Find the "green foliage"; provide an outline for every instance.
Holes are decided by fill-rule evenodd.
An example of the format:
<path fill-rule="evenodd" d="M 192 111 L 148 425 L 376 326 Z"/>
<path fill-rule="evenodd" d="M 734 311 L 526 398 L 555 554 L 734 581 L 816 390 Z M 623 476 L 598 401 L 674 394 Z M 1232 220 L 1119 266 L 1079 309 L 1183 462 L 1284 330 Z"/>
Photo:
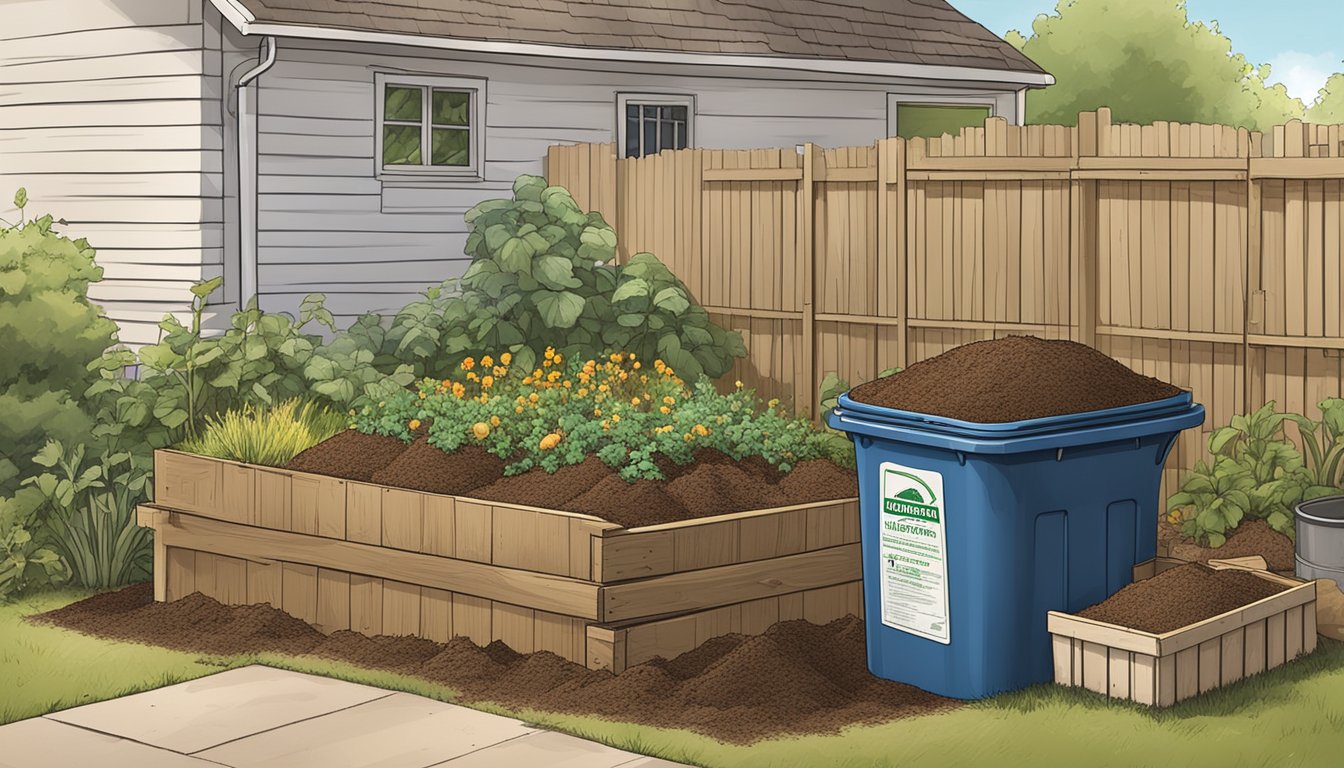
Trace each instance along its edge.
<path fill-rule="evenodd" d="M 1306 118 L 1309 122 L 1324 124 L 1337 124 L 1344 123 L 1344 73 L 1337 73 L 1330 76 L 1323 87 L 1319 90 L 1317 98 L 1307 109 Z"/>
<path fill-rule="evenodd" d="M 727 373 L 734 358 L 746 355 L 740 335 L 714 324 L 677 278 L 652 254 L 635 254 L 627 264 L 615 265 L 617 235 L 598 213 L 584 213 L 565 188 L 549 187 L 541 177 L 521 176 L 515 181 L 513 198 L 483 201 L 465 215 L 472 230 L 465 247 L 473 261 L 460 281 L 449 281 L 427 292 L 424 300 L 408 306 L 394 317 L 381 349 L 383 357 L 413 363 L 416 374 L 442 378 L 474 349 L 510 350 L 524 370 L 533 366 L 547 346 L 571 358 L 597 358 L 612 350 L 630 350 L 645 359 L 660 357 L 690 379 L 703 373 L 715 379 Z"/>
<path fill-rule="evenodd" d="M 835 372 L 827 372 L 823 378 L 818 395 L 819 413 L 824 414 L 838 407 L 838 397 L 851 389 L 849 382 Z M 831 442 L 830 446 L 831 460 L 840 465 L 853 468 L 856 462 L 853 444 L 845 434 L 828 426 L 823 427 Z M 901 367 L 886 368 L 879 372 L 877 378 L 882 378 L 901 371 Z"/>
<path fill-rule="evenodd" d="M 77 583 L 89 588 L 106 588 L 120 586 L 148 578 L 152 568 L 152 531 L 138 527 L 135 517 L 136 504 L 146 495 L 153 467 L 151 457 L 127 452 L 88 453 L 82 443 L 67 447 L 58 441 L 50 441 L 35 457 L 35 462 L 49 470 L 24 481 L 41 498 L 37 509 L 49 534 L 52 548 L 70 568 Z"/>
<path fill-rule="evenodd" d="M 689 463 L 698 448 L 715 448 L 737 459 L 758 455 L 785 471 L 808 459 L 833 458 L 835 439 L 806 420 L 793 417 L 778 409 L 778 401 L 761 404 L 753 391 L 741 388 L 721 395 L 704 374 L 689 388 L 673 368 L 656 358 L 649 371 L 637 354 L 614 353 L 602 360 L 568 358 L 549 347 L 535 370 L 519 369 L 510 353 L 498 360 L 465 358 L 450 378 L 422 380 L 416 392 L 400 393 L 358 411 L 353 421 L 357 430 L 409 439 L 411 429 L 428 424 L 428 443 L 449 453 L 468 445 L 479 445 L 508 462 L 505 472 L 512 475 L 538 467 L 550 473 L 596 455 L 628 480 L 663 478 L 654 458 L 658 453 L 679 464 Z"/>
<path fill-rule="evenodd" d="M 94 424 L 79 406 L 79 397 L 93 377 L 85 367 L 115 341 L 115 325 L 86 297 L 89 285 L 102 279 L 102 270 L 94 264 L 94 252 L 84 240 L 71 240 L 56 233 L 51 215 L 28 221 L 21 218 L 14 226 L 0 227 L 0 359 L 0 415 L 0 444 L 9 458 L 0 457 L 0 497 L 16 490 L 18 479 L 34 471 L 30 459 L 48 439 L 80 439 Z M 28 202 L 26 192 L 20 189 L 13 202 L 21 210 Z"/>
<path fill-rule="evenodd" d="M 1053 15 L 1036 16 L 1029 39 L 1014 30 L 1006 39 L 1056 77 L 1056 85 L 1028 93 L 1028 119 L 1034 123 L 1075 124 L 1078 112 L 1108 105 L 1117 121 L 1147 124 L 1156 120 L 1225 124 L 1263 130 L 1301 116 L 1305 107 L 1280 84 L 1270 86 L 1268 66 L 1255 67 L 1241 54 L 1232 52 L 1232 42 L 1214 25 L 1188 21 L 1185 3 L 1171 0 L 1060 0 Z"/>
<path fill-rule="evenodd" d="M 35 509 L 15 498 L 0 498 L 0 601 L 8 600 L 33 586 L 61 584 L 69 578 L 69 570 L 59 555 L 49 547 L 40 545 L 34 538 L 32 531 L 38 527 Z"/>
<path fill-rule="evenodd" d="M 1344 450 L 1344 401 L 1333 399 L 1320 402 L 1323 418 L 1319 423 L 1297 414 L 1276 412 L 1272 401 L 1251 414 L 1234 416 L 1229 426 L 1219 428 L 1211 434 L 1208 446 L 1214 463 L 1200 461 L 1168 502 L 1169 511 L 1189 510 L 1180 516 L 1182 533 L 1208 546 L 1219 547 L 1225 542 L 1226 535 L 1244 519 L 1262 519 L 1279 532 L 1293 536 L 1293 506 L 1300 501 L 1338 493 L 1344 481 L 1339 472 Z M 1284 434 L 1284 425 L 1290 421 L 1297 424 L 1310 458 L 1306 461 L 1296 445 Z"/>
<path fill-rule="evenodd" d="M 316 407 L 311 403 L 302 403 L 297 398 L 284 401 L 272 407 L 245 404 L 240 408 L 227 410 L 221 417 L 207 416 L 205 429 L 199 437 L 185 441 L 180 447 L 189 452 L 224 459 L 267 466 L 283 466 L 301 452 L 347 428 L 348 424 L 345 416 L 322 407 Z"/>

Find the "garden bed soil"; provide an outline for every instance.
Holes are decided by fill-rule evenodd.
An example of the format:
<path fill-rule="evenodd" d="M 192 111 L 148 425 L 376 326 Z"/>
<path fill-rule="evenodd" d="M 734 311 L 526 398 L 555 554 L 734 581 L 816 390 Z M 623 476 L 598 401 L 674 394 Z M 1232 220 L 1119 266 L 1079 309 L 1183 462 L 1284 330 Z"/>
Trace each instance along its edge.
<path fill-rule="evenodd" d="M 1197 563 L 1190 563 L 1160 573 L 1151 578 L 1130 584 L 1103 602 L 1084 609 L 1078 616 L 1154 634 L 1170 632 L 1241 607 L 1284 591 L 1288 587 L 1261 578 L 1249 572 L 1234 570 L 1217 571 Z"/>
<path fill-rule="evenodd" d="M 855 387 L 849 396 L 856 401 L 896 409 L 979 423 L 999 423 L 1085 412 L 1161 400 L 1181 393 L 1178 387 L 1138 373 L 1091 347 L 1067 340 L 1048 340 L 1025 336 L 1010 336 L 959 346 L 940 355 L 915 363 L 905 370 Z"/>
<path fill-rule="evenodd" d="M 407 445 L 393 438 L 366 435 L 349 430 L 300 454 L 288 465 L 290 469 L 407 489 L 588 514 L 629 528 L 781 506 L 857 497 L 856 474 L 825 460 L 804 461 L 785 474 L 759 456 L 737 461 L 719 451 L 705 448 L 695 452 L 693 462 L 679 466 L 659 454 L 654 457 L 667 479 L 627 481 L 594 456 L 550 474 L 538 468 L 508 478 L 502 474 L 506 463 L 478 446 L 467 446 L 448 454 L 430 445 L 422 435 Z"/>
<path fill-rule="evenodd" d="M 1232 531 L 1222 547 L 1214 548 L 1202 547 L 1180 533 L 1180 528 L 1164 519 L 1159 522 L 1158 533 L 1159 549 L 1165 551 L 1170 557 L 1191 562 L 1206 562 L 1212 559 L 1226 559 L 1256 555 L 1264 556 L 1269 570 L 1282 573 L 1295 571 L 1295 546 L 1293 540 L 1287 536 L 1274 530 L 1263 520 L 1246 520 Z"/>
<path fill-rule="evenodd" d="M 778 623 L 759 636 L 724 635 L 672 660 L 655 659 L 614 676 L 608 671 L 592 671 L 547 652 L 519 654 L 497 641 L 483 648 L 459 636 L 445 644 L 409 637 L 369 637 L 345 630 L 328 635 L 268 605 L 227 607 L 198 593 L 171 603 L 154 603 L 150 585 L 139 585 L 101 594 L 32 619 L 93 635 L 199 653 L 231 655 L 267 652 L 315 656 L 421 678 L 460 692 L 465 700 L 562 713 L 583 714 L 658 727 L 689 729 L 726 742 L 745 743 L 784 734 L 837 732 L 847 725 L 878 722 L 950 709 L 959 703 L 907 685 L 878 679 L 867 673 L 863 621 L 850 616 L 820 627 L 801 620 Z"/>

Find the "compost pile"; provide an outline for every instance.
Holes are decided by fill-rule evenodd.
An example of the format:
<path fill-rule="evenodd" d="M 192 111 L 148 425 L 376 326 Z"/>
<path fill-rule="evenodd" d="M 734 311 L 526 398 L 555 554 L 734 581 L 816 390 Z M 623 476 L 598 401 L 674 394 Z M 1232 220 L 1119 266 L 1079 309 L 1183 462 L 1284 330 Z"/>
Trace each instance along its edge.
<path fill-rule="evenodd" d="M 904 371 L 854 387 L 849 397 L 857 402 L 978 423 L 999 423 L 1085 412 L 1161 400 L 1181 393 L 1176 386 L 1137 373 L 1092 347 L 1066 340 L 1048 340 L 1025 336 L 1010 336 L 1000 339 L 970 343 L 910 366 Z"/>
<path fill-rule="evenodd" d="M 396 439 L 348 430 L 301 453 L 288 465 L 289 469 L 433 493 L 467 496 L 484 500 L 550 508 L 595 516 L 630 528 L 742 511 L 857 497 L 857 475 L 827 460 L 803 461 L 786 474 L 757 456 L 738 461 L 715 449 L 699 449 L 689 464 L 679 465 L 664 459 L 658 466 L 667 479 L 627 481 L 595 456 L 551 474 L 539 469 L 508 477 L 503 474 L 505 462 L 478 446 L 465 446 L 450 454 L 430 445 L 422 434 L 407 445 Z"/>
<path fill-rule="evenodd" d="M 1292 572 L 1295 568 L 1295 545 L 1292 539 L 1270 527 L 1266 520 L 1245 520 L 1229 533 L 1224 544 L 1217 548 L 1203 547 L 1180 533 L 1179 527 L 1165 520 L 1159 521 L 1158 534 L 1159 548 L 1171 557 L 1186 561 L 1205 562 L 1211 559 L 1226 559 L 1258 555 L 1264 557 L 1269 570 L 1279 572 Z"/>
<path fill-rule="evenodd" d="M 1087 608 L 1078 614 L 1085 618 L 1156 634 L 1166 633 L 1242 607 L 1285 590 L 1286 586 L 1263 579 L 1251 573 L 1237 570 L 1214 570 L 1201 564 L 1191 563 L 1162 572 L 1151 578 L 1128 585 L 1105 601 Z"/>
<path fill-rule="evenodd" d="M 411 637 L 369 637 L 345 630 L 328 635 L 268 605 L 228 607 L 198 593 L 171 603 L 154 603 L 150 585 L 140 585 L 102 594 L 34 618 L 38 621 L 109 638 L 141 642 L 190 652 L 229 655 L 269 652 L 316 656 L 425 679 L 460 692 L 466 701 L 493 702 L 514 708 L 589 715 L 659 727 L 690 729 L 727 742 L 746 743 L 786 733 L 830 733 L 852 724 L 879 722 L 952 708 L 958 703 L 906 685 L 876 678 L 867 673 L 863 622 L 851 616 L 820 626 L 799 620 L 778 623 L 761 636 L 724 635 L 672 660 L 655 659 L 616 676 L 574 664 L 548 652 L 519 654 L 497 641 L 483 648 L 460 636 L 444 644 Z"/>

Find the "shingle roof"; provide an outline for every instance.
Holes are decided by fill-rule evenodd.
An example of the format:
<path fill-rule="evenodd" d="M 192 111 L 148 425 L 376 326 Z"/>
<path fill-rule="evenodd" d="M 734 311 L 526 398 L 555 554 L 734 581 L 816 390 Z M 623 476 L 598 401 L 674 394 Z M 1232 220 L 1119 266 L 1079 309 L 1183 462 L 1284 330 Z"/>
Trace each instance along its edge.
<path fill-rule="evenodd" d="M 279 24 L 418 35 L 435 38 L 687 53 L 747 55 L 965 67 L 1041 74 L 1043 70 L 1018 50 L 941 0 L 646 0 L 232 0 L 246 7 L 259 24 Z"/>

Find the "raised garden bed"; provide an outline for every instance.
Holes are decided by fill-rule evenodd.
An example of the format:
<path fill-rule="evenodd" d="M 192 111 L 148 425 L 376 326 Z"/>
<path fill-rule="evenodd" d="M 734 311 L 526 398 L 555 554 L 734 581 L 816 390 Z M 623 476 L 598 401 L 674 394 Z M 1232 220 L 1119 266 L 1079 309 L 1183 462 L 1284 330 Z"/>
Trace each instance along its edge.
<path fill-rule="evenodd" d="M 1149 567 L 1136 568 L 1136 576 L 1154 574 L 1081 613 L 1115 619 L 1115 623 L 1081 615 L 1049 612 L 1048 629 L 1052 636 L 1055 682 L 1146 705 L 1167 706 L 1280 665 L 1316 648 L 1315 583 L 1306 583 L 1229 562 L 1214 561 L 1208 567 L 1196 564 L 1179 565 L 1161 558 Z M 1206 618 L 1184 623 L 1181 618 L 1206 614 Z M 1157 631 L 1143 631 L 1132 626 L 1144 626 Z M 1185 625 L 1168 628 L 1173 622 Z"/>
<path fill-rule="evenodd" d="M 156 453 L 155 503 L 141 508 L 141 524 L 155 529 L 155 598 L 170 601 L 198 591 L 228 605 L 268 603 L 327 632 L 348 628 L 369 635 L 412 635 L 442 642 L 463 635 L 482 645 L 499 639 L 518 652 L 548 651 L 591 668 L 618 671 L 656 656 L 672 657 L 716 636 L 729 633 L 758 634 L 777 621 L 802 618 L 820 624 L 848 614 L 862 616 L 857 500 L 853 498 L 793 504 L 628 528 L 589 514 L 396 487 L 161 450 Z"/>

